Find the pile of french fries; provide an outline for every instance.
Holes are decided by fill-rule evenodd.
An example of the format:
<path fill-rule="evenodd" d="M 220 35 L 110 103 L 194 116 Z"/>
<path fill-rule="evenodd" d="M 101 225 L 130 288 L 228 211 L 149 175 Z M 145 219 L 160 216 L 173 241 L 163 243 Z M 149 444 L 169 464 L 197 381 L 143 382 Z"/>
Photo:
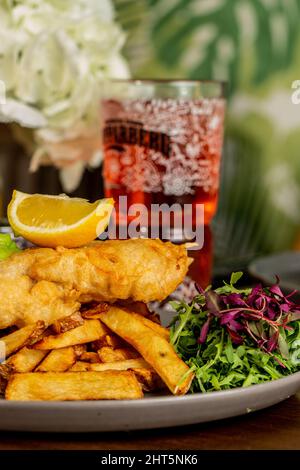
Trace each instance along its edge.
<path fill-rule="evenodd" d="M 42 321 L 26 326 L 0 337 L 6 353 L 6 359 L 0 366 L 0 392 L 8 400 L 62 400 L 141 399 L 146 392 L 168 389 L 175 395 L 185 394 L 189 390 L 193 375 L 185 363 L 178 357 L 169 341 L 169 331 L 158 323 L 155 317 L 147 312 L 100 303 L 91 307 L 84 308 L 82 312 L 61 319 L 49 326 Z"/>

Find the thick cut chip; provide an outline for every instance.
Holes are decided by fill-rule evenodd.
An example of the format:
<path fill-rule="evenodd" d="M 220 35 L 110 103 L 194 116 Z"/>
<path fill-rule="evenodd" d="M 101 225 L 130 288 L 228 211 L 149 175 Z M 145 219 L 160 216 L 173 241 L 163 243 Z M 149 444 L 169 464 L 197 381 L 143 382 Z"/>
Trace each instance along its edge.
<path fill-rule="evenodd" d="M 81 356 L 80 357 L 80 361 L 86 361 L 92 363 L 99 363 L 100 361 L 99 355 L 95 352 L 83 352 Z"/>
<path fill-rule="evenodd" d="M 46 323 L 43 321 L 37 321 L 35 324 L 35 328 L 34 328 L 32 333 L 26 342 L 25 346 L 32 346 L 37 342 L 43 337 L 47 327 Z"/>
<path fill-rule="evenodd" d="M 79 372 L 86 371 L 90 370 L 90 367 L 91 363 L 82 361 L 78 361 L 69 369 L 70 373 L 71 371 L 73 372 L 77 371 L 75 372 L 81 371 Z"/>
<path fill-rule="evenodd" d="M 4 395 L 7 384 L 7 382 L 0 374 L 0 395 Z"/>
<path fill-rule="evenodd" d="M 137 359 L 130 359 L 122 361 L 117 362 L 105 363 L 91 363 L 79 361 L 75 363 L 70 370 L 73 371 L 94 371 L 117 370 L 132 370 L 135 374 L 139 382 L 142 386 L 143 390 L 148 391 L 160 390 L 166 386 L 162 381 L 158 375 L 150 365 L 142 358 Z"/>
<path fill-rule="evenodd" d="M 9 364 L 5 363 L 1 363 L 3 364 L 0 364 L 0 395 L 3 395 L 5 392 L 5 388 L 6 390 L 7 383 L 12 373 L 12 368 Z"/>
<path fill-rule="evenodd" d="M 43 372 L 63 372 L 71 368 L 76 361 L 76 355 L 73 347 L 72 346 L 64 348 L 58 349 L 51 351 L 41 364 L 37 367 L 36 371 Z M 38 351 L 40 350 L 35 350 Z"/>
<path fill-rule="evenodd" d="M 34 345 L 34 349 L 49 350 L 62 348 L 64 347 L 76 345 L 94 341 L 99 339 L 107 333 L 107 328 L 101 324 L 99 320 L 85 320 L 83 325 L 56 336 L 52 335 L 46 337 Z"/>
<path fill-rule="evenodd" d="M 166 339 L 144 324 L 140 317 L 120 308 L 112 306 L 109 310 L 101 315 L 101 320 L 113 331 L 134 347 L 153 368 L 158 374 L 173 394 L 179 395 L 187 393 L 191 384 L 193 378 L 193 374 L 188 367 L 177 355 L 172 346 Z"/>
<path fill-rule="evenodd" d="M 137 313 L 143 316 L 147 317 L 152 314 L 151 313 L 146 303 L 139 301 L 123 300 L 119 300 L 116 305 L 117 306 L 123 309 L 123 308 L 129 310 L 129 311 Z"/>
<path fill-rule="evenodd" d="M 81 317 L 80 312 L 75 312 L 75 313 L 57 320 L 51 325 L 51 327 L 55 334 L 60 334 L 75 328 L 83 324 L 84 322 L 83 318 Z"/>
<path fill-rule="evenodd" d="M 116 305 L 118 307 L 129 310 L 131 312 L 137 313 L 157 324 L 161 326 L 161 319 L 159 314 L 150 310 L 147 304 L 143 302 L 138 301 L 134 301 L 127 300 L 123 301 L 118 301 Z"/>
<path fill-rule="evenodd" d="M 152 329 L 161 336 L 165 338 L 169 341 L 170 335 L 170 333 L 168 329 L 161 326 L 157 321 L 157 317 L 149 312 L 149 315 L 145 315 L 136 311 L 135 307 L 132 311 L 130 308 L 131 305 L 141 304 L 142 306 L 146 305 L 140 302 L 133 302 L 132 304 L 128 304 L 125 306 L 117 307 L 130 313 L 131 315 L 136 316 L 138 315 L 138 318 L 147 326 Z M 98 318 L 102 318 L 100 314 Z M 152 321 L 151 317 L 152 315 L 153 319 Z"/>
<path fill-rule="evenodd" d="M 81 314 L 83 318 L 89 319 L 93 319 L 100 318 L 100 314 L 108 310 L 109 308 L 109 304 L 106 302 L 99 302 L 97 305 L 92 307 L 88 309 L 84 309 Z"/>
<path fill-rule="evenodd" d="M 30 372 L 35 369 L 37 365 L 41 362 L 46 355 L 48 351 L 35 350 L 24 347 L 15 354 L 10 357 L 7 362 L 11 367 L 13 372 L 23 373 Z"/>
<path fill-rule="evenodd" d="M 41 372 L 22 374 L 14 374 L 10 379 L 6 389 L 5 398 L 9 400 L 18 400 L 22 401 L 33 400 L 61 400 L 65 401 L 76 400 L 123 399 L 137 399 L 143 397 L 142 389 L 133 372 L 129 371 L 107 371 L 99 372 L 90 371 L 86 372 Z"/>
<path fill-rule="evenodd" d="M 0 378 L 1 378 L 7 381 L 10 377 L 12 373 L 12 368 L 7 362 L 5 363 L 0 364 Z"/>
<path fill-rule="evenodd" d="M 98 340 L 91 343 L 91 347 L 93 351 L 97 351 L 103 347 L 109 347 L 115 349 L 116 349 L 128 346 L 127 344 L 126 346 L 126 342 L 116 335 L 112 333 L 110 333 L 103 336 Z"/>
<path fill-rule="evenodd" d="M 169 341 L 170 337 L 170 333 L 168 329 L 163 327 L 157 323 L 152 321 L 148 318 L 144 317 L 141 317 L 140 319 L 144 325 L 150 328 L 155 332 L 164 338 Z"/>
<path fill-rule="evenodd" d="M 121 361 L 128 359 L 133 359 L 141 356 L 137 352 L 131 349 L 127 348 L 114 349 L 109 347 L 102 347 L 102 348 L 98 350 L 98 355 L 100 359 L 100 361 L 104 363 L 108 362 L 112 362 Z"/>
<path fill-rule="evenodd" d="M 77 370 L 90 370 L 94 371 L 117 370 L 127 370 L 139 368 L 148 369 L 152 369 L 150 365 L 142 358 L 136 359 L 129 359 L 117 362 L 105 363 L 91 363 L 79 361 L 74 364 L 71 369 L 72 371 Z"/>
<path fill-rule="evenodd" d="M 1 340 L 5 346 L 5 351 L 6 357 L 10 356 L 14 352 L 18 350 L 27 345 L 31 345 L 32 344 L 39 339 L 44 330 L 45 330 L 46 326 L 43 322 L 37 322 L 36 324 L 28 325 L 20 329 L 13 332 L 8 335 L 1 338 Z"/>
<path fill-rule="evenodd" d="M 157 373 L 151 368 L 152 369 L 146 368 L 134 368 L 132 369 L 135 374 L 137 379 L 142 386 L 143 390 L 147 392 L 158 390 L 162 389 L 166 387 L 165 385 Z"/>

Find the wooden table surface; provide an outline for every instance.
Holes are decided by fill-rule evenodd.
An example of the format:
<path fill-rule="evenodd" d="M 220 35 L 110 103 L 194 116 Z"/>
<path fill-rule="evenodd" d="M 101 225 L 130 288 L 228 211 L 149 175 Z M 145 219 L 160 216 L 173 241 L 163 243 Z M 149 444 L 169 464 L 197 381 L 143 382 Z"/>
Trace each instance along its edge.
<path fill-rule="evenodd" d="M 239 449 L 243 450 L 262 449 L 285 449 L 300 450 L 300 393 L 279 404 L 265 410 L 244 416 L 211 423 L 206 423 L 185 427 L 145 431 L 120 433 L 66 434 L 57 434 L 0 432 L 0 450 L 121 450 L 150 449 L 167 450 L 181 449 L 226 450 Z"/>

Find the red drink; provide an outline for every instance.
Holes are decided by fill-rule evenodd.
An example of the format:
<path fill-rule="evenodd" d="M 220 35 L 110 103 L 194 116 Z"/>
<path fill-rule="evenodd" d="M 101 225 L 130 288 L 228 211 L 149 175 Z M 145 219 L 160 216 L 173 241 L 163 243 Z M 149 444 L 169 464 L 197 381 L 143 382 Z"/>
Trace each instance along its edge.
<path fill-rule="evenodd" d="M 126 195 L 128 208 L 131 204 L 143 204 L 150 210 L 153 204 L 183 205 L 188 204 L 193 226 L 202 223 L 208 224 L 215 213 L 218 196 L 220 161 L 223 139 L 223 127 L 225 104 L 223 97 L 211 98 L 187 99 L 180 98 L 122 99 L 107 99 L 103 101 L 104 131 L 104 173 L 106 197 L 113 197 L 118 204 L 119 196 Z M 200 220 L 195 209 L 197 204 L 204 204 L 204 221 Z M 126 212 L 119 214 L 119 224 L 127 224 L 131 219 Z M 173 221 L 176 222 L 176 217 L 182 217 L 182 211 L 175 212 Z"/>

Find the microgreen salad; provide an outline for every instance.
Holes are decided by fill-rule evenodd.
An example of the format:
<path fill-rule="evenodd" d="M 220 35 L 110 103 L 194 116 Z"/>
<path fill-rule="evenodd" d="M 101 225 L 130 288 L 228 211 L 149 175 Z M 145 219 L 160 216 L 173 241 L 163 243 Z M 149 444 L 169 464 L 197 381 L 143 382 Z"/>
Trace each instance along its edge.
<path fill-rule="evenodd" d="M 190 392 L 207 392 L 247 386 L 281 378 L 300 370 L 300 302 L 293 301 L 295 292 L 285 296 L 279 286 L 279 281 L 270 287 L 264 287 L 259 284 L 252 288 L 238 289 L 235 284 L 242 278 L 243 272 L 232 273 L 229 283 L 224 282 L 223 286 L 213 290 L 210 286 L 205 290 L 196 285 L 198 292 L 191 303 L 179 302 L 170 302 L 176 313 L 170 325 L 171 342 L 179 355 L 187 364 L 195 374 Z"/>

